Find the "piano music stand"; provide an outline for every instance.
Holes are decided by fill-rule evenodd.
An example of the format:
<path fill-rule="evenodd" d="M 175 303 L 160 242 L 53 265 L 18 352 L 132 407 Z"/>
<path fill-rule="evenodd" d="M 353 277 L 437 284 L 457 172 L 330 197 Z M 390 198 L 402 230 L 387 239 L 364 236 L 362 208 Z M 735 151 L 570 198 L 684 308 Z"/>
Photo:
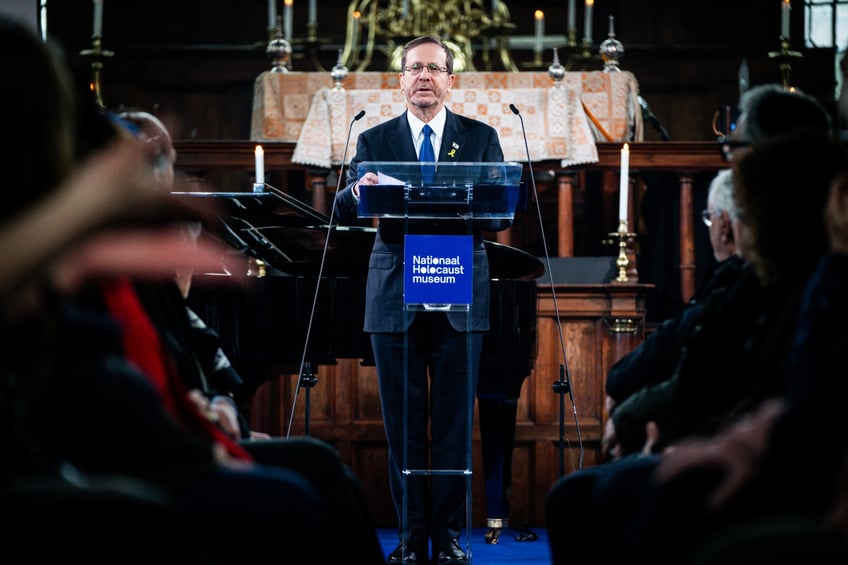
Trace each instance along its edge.
<path fill-rule="evenodd" d="M 364 162 L 359 165 L 359 176 L 371 171 L 378 175 L 379 183 L 375 185 L 360 185 L 359 218 L 392 219 L 402 221 L 405 235 L 404 312 L 439 311 L 464 314 L 466 323 L 467 395 L 468 401 L 465 467 L 461 469 L 410 469 L 407 449 L 408 417 L 408 373 L 403 373 L 403 413 L 402 493 L 401 532 L 408 533 L 407 484 L 410 476 L 431 475 L 456 475 L 465 477 L 466 492 L 465 553 L 471 562 L 472 498 L 472 436 L 475 394 L 471 361 L 473 307 L 472 286 L 472 237 L 475 222 L 485 222 L 485 229 L 500 230 L 510 226 L 518 204 L 522 164 L 509 162 L 462 163 L 440 162 L 424 164 L 436 170 L 433 180 L 427 183 L 422 180 L 420 162 Z M 419 252 L 433 254 L 427 257 L 439 265 L 459 258 L 467 277 L 456 276 L 457 282 L 467 284 L 467 288 L 451 289 L 441 295 L 442 289 L 433 290 L 426 288 L 440 283 L 416 282 L 414 267 Z M 420 233 L 410 234 L 410 220 L 442 222 L 450 220 L 464 223 L 465 239 L 437 241 L 436 245 L 429 247 L 422 241 L 412 238 L 423 237 Z M 467 245 L 467 256 L 456 251 L 455 244 Z M 429 235 L 433 238 L 463 238 L 455 235 L 444 236 Z M 446 256 L 438 255 L 440 247 Z M 438 296 L 434 302 L 429 296 Z M 408 344 L 408 334 L 403 339 Z"/>

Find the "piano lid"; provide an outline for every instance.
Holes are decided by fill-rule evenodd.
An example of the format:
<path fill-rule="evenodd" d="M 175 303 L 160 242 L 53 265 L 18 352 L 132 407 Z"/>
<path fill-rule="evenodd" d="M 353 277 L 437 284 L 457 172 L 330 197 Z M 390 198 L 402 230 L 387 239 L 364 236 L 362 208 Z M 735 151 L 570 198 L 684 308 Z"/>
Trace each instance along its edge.
<path fill-rule="evenodd" d="M 220 226 L 210 226 L 212 233 L 237 250 L 261 260 L 280 273 L 295 276 L 317 276 L 320 271 L 324 277 L 365 277 L 376 231 L 374 227 L 349 226 L 332 224 L 329 217 L 292 196 L 277 190 L 270 192 L 174 192 L 175 197 L 212 199 L 219 210 Z M 536 279 L 544 273 L 544 266 L 538 258 L 517 248 L 485 240 L 490 266 L 490 276 L 494 279 Z M 321 260 L 326 248 L 326 255 L 322 269 Z"/>

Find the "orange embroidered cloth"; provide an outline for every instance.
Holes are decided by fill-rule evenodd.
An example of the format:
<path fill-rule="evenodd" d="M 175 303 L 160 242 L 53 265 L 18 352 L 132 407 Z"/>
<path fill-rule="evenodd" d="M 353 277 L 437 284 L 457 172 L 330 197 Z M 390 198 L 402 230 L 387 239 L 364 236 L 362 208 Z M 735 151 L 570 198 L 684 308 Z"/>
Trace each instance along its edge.
<path fill-rule="evenodd" d="M 590 126 L 579 99 L 573 90 L 565 87 L 549 88 L 474 89 L 453 89 L 445 103 L 453 112 L 477 119 L 492 126 L 498 132 L 506 161 L 526 162 L 528 149 L 532 161 L 560 159 L 563 166 L 597 162 L 597 150 Z M 355 153 L 356 140 L 359 132 L 399 115 L 406 109 L 405 99 L 400 89 L 354 90 L 323 89 L 316 94 L 293 154 L 292 161 L 300 164 L 327 168 L 340 164 L 344 155 L 348 161 Z M 349 146 L 346 155 L 344 146 L 351 120 L 361 109 L 367 112 L 362 119 L 354 123 Z M 515 104 L 523 117 L 527 136 L 527 148 L 525 148 L 520 118 L 511 111 L 510 104 Z"/>
<path fill-rule="evenodd" d="M 298 142 L 314 101 L 315 94 L 324 89 L 331 89 L 334 85 L 329 73 L 306 72 L 273 73 L 264 71 L 255 81 L 250 140 Z M 638 84 L 633 74 L 627 71 L 608 73 L 592 71 L 588 72 L 566 72 L 563 85 L 575 92 L 587 117 L 595 140 L 607 140 L 603 133 L 607 133 L 613 141 L 641 141 L 644 137 L 638 102 Z M 546 72 L 465 72 L 457 74 L 454 90 L 478 90 L 549 89 L 554 83 Z M 363 72 L 350 74 L 343 82 L 345 91 L 366 90 L 381 90 L 399 91 L 398 74 L 394 72 Z M 521 110 L 526 122 L 528 117 L 517 101 L 512 100 Z"/>

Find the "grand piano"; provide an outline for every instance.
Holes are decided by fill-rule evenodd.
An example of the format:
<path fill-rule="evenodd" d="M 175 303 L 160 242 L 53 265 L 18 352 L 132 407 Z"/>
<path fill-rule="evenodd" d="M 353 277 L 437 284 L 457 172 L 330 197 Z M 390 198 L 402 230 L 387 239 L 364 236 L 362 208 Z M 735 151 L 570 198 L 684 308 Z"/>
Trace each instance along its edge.
<path fill-rule="evenodd" d="M 210 227 L 208 234 L 226 242 L 235 252 L 250 255 L 253 273 L 245 286 L 213 284 L 217 275 L 196 276 L 189 299 L 191 307 L 219 334 L 223 348 L 245 381 L 237 401 L 248 414 L 251 398 L 272 372 L 266 369 L 271 365 L 283 372 L 302 374 L 305 362 L 312 366 L 335 363 L 337 359 L 361 359 L 364 365 L 374 365 L 368 336 L 362 331 L 368 259 L 376 231 L 374 227 L 332 225 L 328 216 L 287 194 L 272 188 L 270 192 L 178 193 L 178 197 L 212 199 L 219 213 L 220 225 Z M 508 525 L 509 508 L 508 493 L 515 433 L 517 401 L 524 379 L 531 373 L 536 355 L 536 280 L 545 270 L 539 259 L 518 249 L 486 240 L 491 276 L 490 331 L 485 335 L 478 390 L 478 408 L 489 533 L 486 540 L 494 544 L 501 528 Z"/>

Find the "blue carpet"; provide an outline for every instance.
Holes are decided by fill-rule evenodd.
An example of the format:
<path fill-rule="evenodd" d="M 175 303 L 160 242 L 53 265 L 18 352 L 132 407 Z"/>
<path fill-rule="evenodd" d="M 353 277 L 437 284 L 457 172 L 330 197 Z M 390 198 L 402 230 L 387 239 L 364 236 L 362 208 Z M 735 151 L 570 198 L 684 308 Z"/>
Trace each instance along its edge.
<path fill-rule="evenodd" d="M 525 564 L 550 565 L 551 561 L 550 551 L 547 538 L 547 534 L 544 528 L 531 528 L 530 531 L 539 537 L 533 541 L 519 541 L 515 538 L 520 535 L 523 531 L 507 529 L 502 530 L 497 544 L 487 544 L 484 539 L 486 528 L 476 528 L 472 530 L 471 543 L 471 563 L 487 565 L 502 565 Z M 378 529 L 379 538 L 386 557 L 396 546 L 398 542 L 396 529 Z M 466 540 L 464 536 L 460 540 L 460 545 L 464 546 Z"/>

